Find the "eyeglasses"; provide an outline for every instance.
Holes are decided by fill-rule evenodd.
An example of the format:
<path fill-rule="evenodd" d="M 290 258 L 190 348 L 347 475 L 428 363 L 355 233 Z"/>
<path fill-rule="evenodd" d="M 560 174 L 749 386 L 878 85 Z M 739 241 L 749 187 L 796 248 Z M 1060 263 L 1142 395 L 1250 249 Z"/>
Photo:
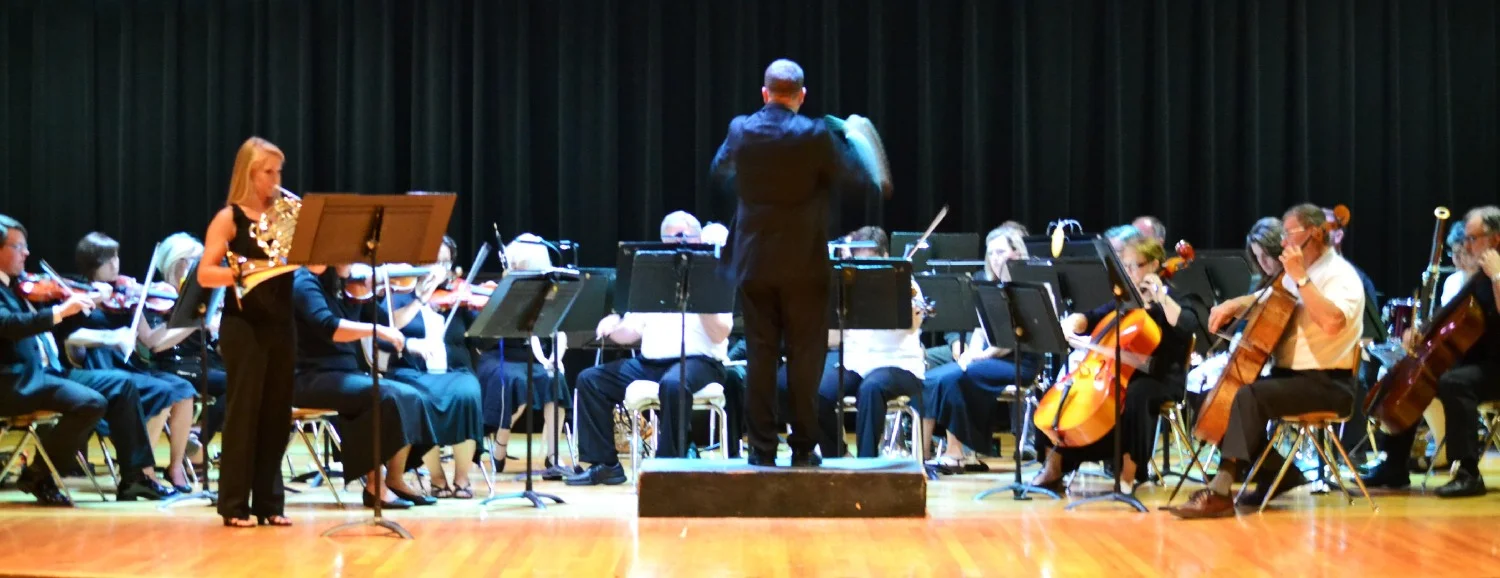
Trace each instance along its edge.
<path fill-rule="evenodd" d="M 9 248 L 19 252 L 24 252 L 29 251 L 29 245 L 23 242 L 21 243 L 8 243 L 4 245 L 5 248 Z"/>

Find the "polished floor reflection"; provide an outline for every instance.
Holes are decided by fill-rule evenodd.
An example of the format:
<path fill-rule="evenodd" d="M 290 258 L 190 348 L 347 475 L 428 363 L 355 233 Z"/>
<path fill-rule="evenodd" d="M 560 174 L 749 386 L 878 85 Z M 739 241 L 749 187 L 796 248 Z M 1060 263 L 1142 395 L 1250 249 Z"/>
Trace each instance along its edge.
<path fill-rule="evenodd" d="M 354 533 L 323 539 L 319 534 L 338 523 L 368 517 L 368 509 L 337 510 L 326 488 L 306 488 L 289 498 L 294 528 L 228 529 L 204 502 L 178 504 L 164 511 L 145 503 L 101 503 L 82 480 L 72 488 L 81 505 L 73 510 L 39 508 L 11 487 L 0 492 L 0 575 L 119 576 L 505 576 L 544 575 L 595 576 L 1182 576 L 1500 576 L 1500 492 L 1481 498 L 1442 500 L 1413 491 L 1375 496 L 1381 511 L 1374 513 L 1361 501 L 1351 506 L 1333 495 L 1315 496 L 1298 491 L 1264 514 L 1186 523 L 1157 510 L 1171 488 L 1143 487 L 1139 495 L 1154 511 L 1141 515 L 1119 505 L 1099 504 L 1068 512 L 1055 500 L 1013 501 L 1007 493 L 976 503 L 974 494 L 1009 478 L 998 473 L 949 477 L 929 485 L 929 518 L 914 520 L 838 520 L 636 519 L 631 487 L 572 488 L 550 482 L 541 486 L 569 502 L 540 512 L 518 499 L 480 508 L 477 501 L 448 500 L 432 507 L 390 514 L 417 537 L 411 542 Z M 1074 489 L 1095 492 L 1107 486 L 1091 478 Z M 496 491 L 519 489 L 508 477 Z M 476 480 L 480 499 L 486 494 L 482 480 Z M 351 489 L 345 499 L 356 503 L 359 495 Z"/>

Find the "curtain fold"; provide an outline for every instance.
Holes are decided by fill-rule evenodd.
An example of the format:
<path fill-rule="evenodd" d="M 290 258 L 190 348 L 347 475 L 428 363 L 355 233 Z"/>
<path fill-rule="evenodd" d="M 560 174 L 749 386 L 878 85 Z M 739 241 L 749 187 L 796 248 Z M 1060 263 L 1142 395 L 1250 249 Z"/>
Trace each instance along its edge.
<path fill-rule="evenodd" d="M 805 65 L 809 94 L 804 114 L 867 115 L 880 130 L 891 158 L 897 191 L 890 201 L 868 200 L 854 212 L 891 230 L 919 230 L 944 203 L 953 209 L 942 230 L 984 231 L 1010 218 L 1041 232 L 1051 220 L 1072 218 L 1097 231 L 1148 213 L 1164 219 L 1171 237 L 1203 247 L 1239 247 L 1251 222 L 1303 201 L 1352 207 L 1347 254 L 1393 296 L 1410 293 L 1429 247 L 1433 206 L 1465 209 L 1494 201 L 1499 180 L 1500 8 L 1490 0 L 1118 0 L 1090 1 L 1026 0 L 778 0 L 699 2 L 660 0 L 308 0 L 138 1 L 9 0 L 0 11 L 0 210 L 27 223 L 36 255 L 64 265 L 77 238 L 98 229 L 123 241 L 126 273 L 139 275 L 154 242 L 179 229 L 199 234 L 223 201 L 235 149 L 248 135 L 264 135 L 288 153 L 284 185 L 298 193 L 452 191 L 461 195 L 450 230 L 468 255 L 478 243 L 525 232 L 577 241 L 585 265 L 611 265 L 616 240 L 651 239 L 663 214 L 684 208 L 707 220 L 728 221 L 706 169 L 732 117 L 760 108 L 761 71 L 773 58 L 790 57 Z"/>

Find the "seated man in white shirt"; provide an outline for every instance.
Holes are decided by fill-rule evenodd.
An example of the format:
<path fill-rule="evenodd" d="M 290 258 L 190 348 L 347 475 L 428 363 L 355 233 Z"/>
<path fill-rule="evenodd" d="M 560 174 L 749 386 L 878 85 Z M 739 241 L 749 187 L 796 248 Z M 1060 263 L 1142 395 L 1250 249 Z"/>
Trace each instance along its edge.
<path fill-rule="evenodd" d="M 818 390 L 818 415 L 820 435 L 820 454 L 825 457 L 842 457 L 845 453 L 843 424 L 838 421 L 837 405 L 845 393 L 856 396 L 856 440 L 857 456 L 863 458 L 879 457 L 879 447 L 885 424 L 887 402 L 906 395 L 913 406 L 921 406 L 926 365 L 925 350 L 920 341 L 922 314 L 915 308 L 915 300 L 922 298 L 914 280 L 912 286 L 916 296 L 913 301 L 911 329 L 905 330 L 845 330 L 844 335 L 843 395 L 839 393 L 839 370 L 833 363 L 826 366 Z M 848 236 L 851 241 L 875 241 L 877 249 L 854 249 L 853 258 L 888 258 L 889 239 L 884 230 L 867 225 Z"/>
<path fill-rule="evenodd" d="M 1219 442 L 1222 458 L 1219 470 L 1206 489 L 1195 493 L 1187 504 L 1171 511 L 1183 519 L 1232 516 L 1236 505 L 1230 493 L 1235 476 L 1246 474 L 1267 444 L 1267 426 L 1272 419 L 1309 412 L 1333 412 L 1347 417 L 1353 410 L 1360 337 L 1363 331 L 1364 289 L 1356 269 L 1332 250 L 1329 240 L 1331 229 L 1321 208 L 1306 203 L 1289 209 L 1283 216 L 1284 229 L 1281 284 L 1298 302 L 1284 334 L 1274 351 L 1271 374 L 1240 389 L 1234 397 L 1226 431 Z M 1274 488 L 1268 487 L 1286 459 L 1273 449 L 1256 474 L 1257 491 L 1245 494 L 1245 503 L 1259 504 L 1268 491 L 1272 498 L 1308 481 L 1295 468 Z M 1210 316 L 1209 327 L 1214 333 L 1256 301 L 1255 295 L 1229 300 L 1214 308 Z"/>
<path fill-rule="evenodd" d="M 733 321 L 732 314 L 688 314 L 686 321 L 686 347 L 685 380 L 680 378 L 679 357 L 683 341 L 683 321 L 681 313 L 629 313 L 622 317 L 613 314 L 601 320 L 597 328 L 598 337 L 624 345 L 640 343 L 640 356 L 619 360 L 582 371 L 577 380 L 580 460 L 592 464 L 588 469 L 567 479 L 567 485 L 617 485 L 627 481 L 614 442 L 614 407 L 624 400 L 626 389 L 632 381 L 647 380 L 659 383 L 660 412 L 657 457 L 682 457 L 686 450 L 676 444 L 677 416 L 683 414 L 684 386 L 690 393 L 724 379 L 722 360 L 727 358 L 729 336 Z M 701 230 L 699 223 L 692 215 L 679 211 L 667 216 L 661 227 L 661 239 L 666 242 L 699 242 Z"/>

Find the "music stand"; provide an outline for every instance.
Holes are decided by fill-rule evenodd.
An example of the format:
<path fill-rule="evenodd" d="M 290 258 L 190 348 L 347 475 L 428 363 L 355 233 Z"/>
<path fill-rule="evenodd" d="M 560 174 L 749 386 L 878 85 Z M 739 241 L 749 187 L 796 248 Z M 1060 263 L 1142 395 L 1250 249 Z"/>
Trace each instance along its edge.
<path fill-rule="evenodd" d="M 1021 350 L 1025 348 L 1044 353 L 1056 353 L 1068 351 L 1069 346 L 1059 323 L 1053 300 L 1045 286 L 1031 283 L 1014 282 L 995 285 L 976 282 L 973 286 L 981 326 L 992 347 L 1009 348 L 1012 353 L 1012 362 L 1017 372 L 1016 394 L 1012 413 L 1020 435 L 1015 436 L 1014 458 L 1015 464 L 1013 483 L 980 492 L 975 498 L 976 502 L 998 492 L 1011 491 L 1015 500 L 1021 501 L 1030 500 L 1029 494 L 1033 492 L 1060 499 L 1057 494 L 1049 490 L 1023 482 L 1021 475 L 1022 465 L 1021 455 L 1022 441 L 1025 431 L 1022 409 L 1027 390 L 1021 384 Z"/>
<path fill-rule="evenodd" d="M 844 452 L 844 423 L 843 398 L 845 394 L 845 332 L 850 329 L 873 330 L 908 330 L 912 328 L 912 262 L 903 259 L 883 258 L 857 258 L 831 262 L 829 325 L 838 327 L 839 339 L 837 372 L 838 388 L 835 404 L 839 436 L 835 441 L 835 450 L 839 455 L 826 457 L 840 458 Z M 923 449 L 919 443 L 913 450 L 921 457 Z M 920 428 L 920 423 L 913 427 Z"/>
<path fill-rule="evenodd" d="M 949 332 L 968 332 L 981 325 L 977 315 L 974 291 L 971 279 L 965 275 L 922 275 L 915 278 L 924 298 L 932 302 L 934 306 L 934 316 L 924 319 L 921 327 L 924 332 L 944 333 Z"/>
<path fill-rule="evenodd" d="M 580 337 L 576 342 L 585 345 L 594 337 L 598 321 L 608 314 L 616 270 L 608 268 L 578 268 L 580 288 L 572 305 L 563 317 L 557 333 L 565 335 L 569 343 L 575 343 L 575 335 Z M 542 473 L 545 481 L 570 472 L 561 467 L 559 457 L 560 436 L 559 403 L 553 405 L 554 442 L 551 454 L 552 466 Z M 561 369 L 561 354 L 554 353 L 553 365 L 554 387 L 559 401 L 566 395 L 566 380 Z M 577 447 L 570 443 L 571 473 L 581 473 Z M 575 403 L 571 411 L 573 435 L 578 435 L 578 411 Z M 554 338 L 554 350 L 558 343 Z"/>
<path fill-rule="evenodd" d="M 1101 265 L 1113 293 L 1113 303 L 1116 322 L 1114 323 L 1115 357 L 1116 361 L 1113 380 L 1117 429 L 1124 407 L 1124 388 L 1118 363 L 1123 359 L 1121 341 L 1122 321 L 1126 310 L 1141 307 L 1143 302 L 1136 286 L 1129 278 L 1117 256 L 1103 237 L 1094 240 L 1099 256 L 1096 266 Z M 1113 460 L 1113 489 L 1109 492 L 1086 498 L 1068 505 L 1068 510 L 1092 503 L 1113 501 L 1123 503 L 1142 513 L 1149 511 L 1135 496 L 1121 492 L 1122 454 L 1122 437 L 1117 430 L 1114 437 Z M 1137 467 L 1149 467 L 1148 463 L 1142 463 Z M 1143 456 L 1144 460 L 1148 462 L 1151 456 Z"/>
<path fill-rule="evenodd" d="M 1198 250 L 1195 260 L 1195 266 L 1201 266 L 1206 270 L 1219 301 L 1226 300 L 1251 293 L 1251 267 L 1243 252 L 1238 250 Z"/>
<path fill-rule="evenodd" d="M 194 262 L 187 273 L 167 324 L 169 329 L 193 329 L 200 333 L 200 364 L 197 384 L 197 393 L 204 401 L 205 409 L 215 402 L 208 392 L 209 355 L 207 323 L 211 313 L 221 307 L 224 293 L 223 287 L 207 290 L 197 281 L 198 262 Z M 191 499 L 207 499 L 210 505 L 217 505 L 217 493 L 211 490 L 210 479 L 212 466 L 209 451 L 210 440 L 205 439 L 201 442 L 204 462 L 204 474 L 201 480 L 201 489 L 196 492 L 177 494 L 164 500 L 159 509 L 165 509 L 178 502 Z"/>
<path fill-rule="evenodd" d="M 292 245 L 287 255 L 287 263 L 293 265 L 366 263 L 373 269 L 387 263 L 418 263 L 435 261 L 456 199 L 452 194 L 378 195 L 339 194 L 310 194 L 303 198 Z M 404 539 L 411 539 L 412 535 L 401 526 L 382 517 L 383 496 L 376 496 L 372 519 L 341 524 L 322 533 L 326 537 L 348 529 L 372 526 L 383 528 Z M 380 460 L 380 372 L 371 371 L 373 451 L 376 460 Z M 373 323 L 370 336 L 372 344 L 379 343 Z M 377 462 L 375 470 L 378 476 L 381 465 Z"/>
<path fill-rule="evenodd" d="M 469 338 L 494 339 L 524 339 L 528 344 L 533 336 L 555 334 L 569 308 L 574 304 L 580 288 L 579 274 L 574 270 L 550 269 L 545 271 L 511 272 L 503 278 L 465 336 Z M 559 504 L 565 503 L 558 496 L 536 493 L 533 486 L 532 445 L 535 412 L 528 409 L 525 428 L 527 432 L 525 487 L 523 491 L 489 497 L 481 502 L 480 507 L 500 499 L 523 498 L 529 501 L 538 509 L 545 509 L 543 498 L 552 500 Z M 534 356 L 527 356 L 526 385 L 521 397 L 530 406 L 533 381 Z"/>
<path fill-rule="evenodd" d="M 681 387 L 678 415 L 672 416 L 677 422 L 676 431 L 672 433 L 683 456 L 688 455 L 687 435 L 691 410 L 691 395 L 686 378 L 686 335 L 687 313 L 714 314 L 732 313 L 734 308 L 734 291 L 728 279 L 717 274 L 719 262 L 718 247 L 680 243 L 637 244 L 631 266 L 640 274 L 630 275 L 627 290 L 626 311 L 634 313 L 672 313 L 680 315 L 679 383 Z"/>

